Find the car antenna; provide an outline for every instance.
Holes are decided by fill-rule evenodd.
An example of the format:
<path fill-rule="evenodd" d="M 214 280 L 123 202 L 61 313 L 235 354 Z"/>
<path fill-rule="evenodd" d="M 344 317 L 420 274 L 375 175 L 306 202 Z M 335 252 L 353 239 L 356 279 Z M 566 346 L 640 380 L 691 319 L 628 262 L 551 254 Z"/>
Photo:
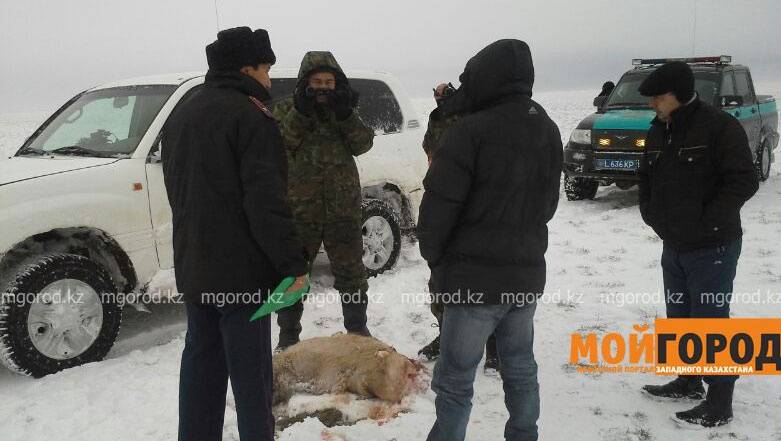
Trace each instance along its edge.
<path fill-rule="evenodd" d="M 696 41 L 697 19 L 697 0 L 693 0 L 694 11 L 693 12 L 692 36 L 692 57 L 696 57 Z"/>
<path fill-rule="evenodd" d="M 218 0 L 214 0 L 215 14 L 217 30 L 218 33 L 220 30 L 219 15 L 218 4 Z"/>

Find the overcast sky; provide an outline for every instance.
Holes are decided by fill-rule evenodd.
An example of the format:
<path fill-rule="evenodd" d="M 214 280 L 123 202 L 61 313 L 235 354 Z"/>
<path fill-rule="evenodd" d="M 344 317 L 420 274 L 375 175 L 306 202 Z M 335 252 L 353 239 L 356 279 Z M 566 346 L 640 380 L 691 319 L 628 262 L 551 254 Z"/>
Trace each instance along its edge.
<path fill-rule="evenodd" d="M 306 50 L 331 50 L 345 68 L 389 71 L 400 78 L 412 96 L 427 96 L 438 81 L 456 81 L 467 59 L 485 45 L 499 38 L 518 38 L 530 43 L 537 75 L 535 90 L 599 88 L 604 79 L 617 80 L 635 57 L 691 56 L 694 47 L 697 55 L 731 54 L 735 62 L 750 66 L 756 82 L 781 81 L 781 0 L 696 0 L 671 0 L 533 0 L 482 1 L 396 0 L 268 1 L 218 0 L 220 29 L 241 25 L 268 28 L 279 66 L 296 68 Z M 204 46 L 215 38 L 217 27 L 214 0 L 46 0 L 0 0 L 0 113 L 50 110 L 83 89 L 111 80 L 141 75 L 206 69 Z"/>

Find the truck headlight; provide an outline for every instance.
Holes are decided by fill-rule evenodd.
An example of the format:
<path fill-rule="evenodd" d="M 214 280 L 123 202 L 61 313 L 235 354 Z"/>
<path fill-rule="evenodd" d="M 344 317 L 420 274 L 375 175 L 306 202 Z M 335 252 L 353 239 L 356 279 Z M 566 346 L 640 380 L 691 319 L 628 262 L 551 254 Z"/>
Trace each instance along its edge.
<path fill-rule="evenodd" d="M 579 144 L 591 145 L 591 130 L 587 129 L 574 129 L 571 135 L 570 142 L 574 143 Z"/>

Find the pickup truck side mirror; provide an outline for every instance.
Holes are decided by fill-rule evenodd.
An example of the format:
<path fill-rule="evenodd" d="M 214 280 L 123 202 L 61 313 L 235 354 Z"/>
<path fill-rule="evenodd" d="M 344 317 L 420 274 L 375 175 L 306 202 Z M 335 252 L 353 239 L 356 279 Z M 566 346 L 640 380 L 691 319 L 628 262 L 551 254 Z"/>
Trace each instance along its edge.
<path fill-rule="evenodd" d="M 598 108 L 600 108 L 605 104 L 608 97 L 606 96 L 596 96 L 593 101 L 593 105 Z"/>
<path fill-rule="evenodd" d="M 720 103 L 721 107 L 739 107 L 743 105 L 743 97 L 739 95 L 726 95 L 720 97 Z"/>

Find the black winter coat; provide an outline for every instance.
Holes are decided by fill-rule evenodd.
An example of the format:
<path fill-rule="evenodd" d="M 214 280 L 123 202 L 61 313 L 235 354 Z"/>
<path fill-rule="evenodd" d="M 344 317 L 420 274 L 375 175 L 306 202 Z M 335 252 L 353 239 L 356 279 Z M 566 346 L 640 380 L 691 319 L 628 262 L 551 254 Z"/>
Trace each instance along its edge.
<path fill-rule="evenodd" d="M 540 105 L 530 98 L 533 73 L 528 45 L 517 40 L 501 40 L 484 49 L 470 60 L 462 77 L 461 102 L 468 102 L 471 113 L 459 119 L 445 134 L 424 181 L 425 193 L 422 201 L 417 232 L 421 253 L 432 269 L 432 285 L 443 303 L 469 303 L 476 304 L 523 303 L 544 290 L 546 275 L 545 253 L 548 245 L 547 223 L 553 216 L 558 205 L 562 160 L 562 147 L 559 130 Z M 466 293 L 480 293 L 470 299 Z"/>
<path fill-rule="evenodd" d="M 164 127 L 162 141 L 162 154 L 165 183 L 173 215 L 173 244 L 177 288 L 187 302 L 210 303 L 202 293 L 260 293 L 263 297 L 285 277 L 303 275 L 307 269 L 302 246 L 296 234 L 292 216 L 286 201 L 286 158 L 280 134 L 275 121 L 253 98 L 262 101 L 268 99 L 268 92 L 256 81 L 241 73 L 216 73 L 210 71 L 206 77 L 205 85 L 178 105 Z"/>
<path fill-rule="evenodd" d="M 640 182 L 639 202 L 641 214 L 645 223 L 652 227 L 666 244 L 680 250 L 689 250 L 724 244 L 742 236 L 740 208 L 758 190 L 758 181 L 746 133 L 736 118 L 696 98 L 692 103 L 673 111 L 669 125 L 658 119 L 654 119 L 647 135 L 646 150 L 639 170 Z"/>

